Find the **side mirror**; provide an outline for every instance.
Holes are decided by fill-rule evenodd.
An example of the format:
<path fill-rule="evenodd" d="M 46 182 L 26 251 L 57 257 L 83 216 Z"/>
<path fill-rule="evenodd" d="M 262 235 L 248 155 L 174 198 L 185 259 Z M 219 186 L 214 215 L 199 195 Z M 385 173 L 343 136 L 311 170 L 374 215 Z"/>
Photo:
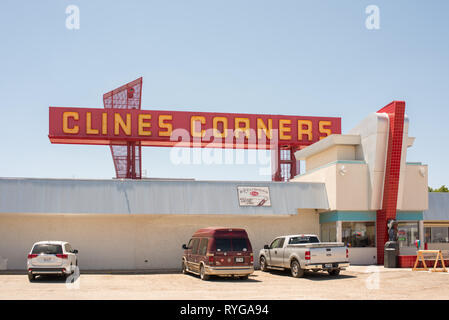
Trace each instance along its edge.
<path fill-rule="evenodd" d="M 183 243 L 182 248 L 182 249 L 187 250 L 188 250 L 188 248 L 185 243 L 184 245 Z"/>
<path fill-rule="evenodd" d="M 270 246 L 268 245 L 264 245 L 264 249 L 270 249 Z"/>
<path fill-rule="evenodd" d="M 78 250 L 74 249 L 76 250 L 73 250 L 74 255 L 75 254 L 78 254 Z"/>

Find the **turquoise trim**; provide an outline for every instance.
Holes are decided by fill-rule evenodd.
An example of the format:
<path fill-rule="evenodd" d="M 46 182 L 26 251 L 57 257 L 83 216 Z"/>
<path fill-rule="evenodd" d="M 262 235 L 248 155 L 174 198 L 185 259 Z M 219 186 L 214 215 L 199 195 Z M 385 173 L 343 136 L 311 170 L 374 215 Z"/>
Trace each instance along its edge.
<path fill-rule="evenodd" d="M 406 165 L 422 165 L 422 162 L 406 162 Z"/>
<path fill-rule="evenodd" d="M 376 221 L 376 211 L 335 211 L 329 212 L 321 213 L 319 217 L 320 223 L 332 222 L 341 221 Z"/>
<path fill-rule="evenodd" d="M 418 221 L 423 220 L 423 212 L 421 211 L 398 211 L 396 217 L 397 221 Z"/>
<path fill-rule="evenodd" d="M 300 174 L 300 176 L 301 176 L 314 172 L 318 170 L 332 165 L 341 163 L 346 164 L 366 164 L 366 162 L 362 160 L 336 160 L 338 161 L 331 162 L 326 164 L 312 169 L 307 171 L 304 173 Z"/>
<path fill-rule="evenodd" d="M 321 213 L 320 212 L 319 219 L 320 224 L 329 222 L 344 221 L 351 221 L 355 222 L 360 221 L 376 221 L 376 211 L 334 211 Z M 423 220 L 423 211 L 398 211 L 396 217 L 397 221 L 418 221 Z"/>

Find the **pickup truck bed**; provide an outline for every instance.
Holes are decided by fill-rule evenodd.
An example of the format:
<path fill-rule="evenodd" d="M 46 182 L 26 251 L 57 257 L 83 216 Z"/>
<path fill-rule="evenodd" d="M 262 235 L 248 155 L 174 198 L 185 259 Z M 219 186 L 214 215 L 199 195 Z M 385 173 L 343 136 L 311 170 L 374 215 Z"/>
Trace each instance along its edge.
<path fill-rule="evenodd" d="M 290 269 L 294 277 L 302 277 L 305 270 L 319 271 L 323 270 L 332 275 L 338 275 L 340 271 L 349 266 L 348 251 L 343 243 L 327 242 L 321 243 L 316 235 L 291 235 L 278 237 L 272 241 L 271 245 L 267 245 L 259 252 L 259 260 L 262 271 L 266 271 L 269 269 Z"/>

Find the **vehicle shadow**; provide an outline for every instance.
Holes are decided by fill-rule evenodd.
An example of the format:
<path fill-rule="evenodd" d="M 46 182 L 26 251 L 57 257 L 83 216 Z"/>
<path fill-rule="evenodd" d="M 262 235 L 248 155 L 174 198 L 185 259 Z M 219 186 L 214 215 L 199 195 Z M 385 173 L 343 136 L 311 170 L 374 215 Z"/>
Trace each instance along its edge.
<path fill-rule="evenodd" d="M 69 279 L 68 277 L 67 279 L 63 277 L 54 275 L 39 275 L 41 276 L 37 276 L 31 283 L 43 283 L 47 284 L 51 283 L 58 284 L 65 283 L 69 281 L 74 282 L 77 280 L 78 280 L 79 276 L 73 276 Z"/>
<path fill-rule="evenodd" d="M 255 275 L 251 275 L 246 279 L 241 279 L 237 277 L 230 277 L 210 276 L 210 278 L 205 282 L 227 282 L 246 283 L 255 283 L 262 282 L 261 280 L 255 279 L 259 276 Z M 199 276 L 192 273 L 187 273 L 186 276 L 190 276 L 199 280 L 200 281 L 202 281 Z"/>
<path fill-rule="evenodd" d="M 306 271 L 303 277 L 298 279 L 305 279 L 313 281 L 321 281 L 338 280 L 356 278 L 356 276 L 345 274 L 344 275 L 344 271 L 337 276 L 332 276 L 330 275 L 326 272 L 320 271 L 318 272 Z M 268 273 L 279 276 L 292 277 L 290 271 L 288 270 L 283 271 L 281 270 L 269 270 Z"/>

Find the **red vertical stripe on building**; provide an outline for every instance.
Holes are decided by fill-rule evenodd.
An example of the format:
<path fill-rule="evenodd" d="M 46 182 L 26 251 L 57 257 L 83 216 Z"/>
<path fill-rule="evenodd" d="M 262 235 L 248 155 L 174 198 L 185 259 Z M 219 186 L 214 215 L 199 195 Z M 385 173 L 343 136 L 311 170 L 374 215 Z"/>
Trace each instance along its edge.
<path fill-rule="evenodd" d="M 396 214 L 399 182 L 402 148 L 403 133 L 404 127 L 405 105 L 405 101 L 394 101 L 389 104 L 376 113 L 387 113 L 389 118 L 389 130 L 387 154 L 384 183 L 382 209 L 377 211 L 376 225 L 377 243 L 377 258 L 378 264 L 383 264 L 384 260 L 384 246 L 388 239 L 388 235 L 387 224 L 388 220 L 396 218 Z"/>

